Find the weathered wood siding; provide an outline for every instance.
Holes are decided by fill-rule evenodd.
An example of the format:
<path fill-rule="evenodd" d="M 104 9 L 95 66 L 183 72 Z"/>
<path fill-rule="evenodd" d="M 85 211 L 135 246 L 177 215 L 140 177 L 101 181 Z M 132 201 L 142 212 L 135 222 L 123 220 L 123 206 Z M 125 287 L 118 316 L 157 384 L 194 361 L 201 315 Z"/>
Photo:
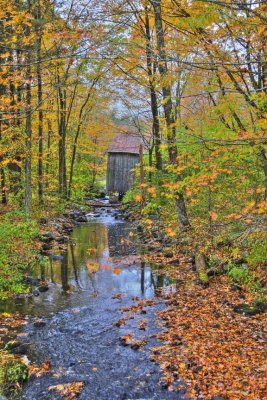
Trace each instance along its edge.
<path fill-rule="evenodd" d="M 139 155 L 137 154 L 121 153 L 117 153 L 113 152 L 108 154 L 107 183 L 107 188 L 108 192 L 114 192 L 125 193 L 130 187 L 133 181 L 134 177 L 133 170 L 139 161 Z"/>

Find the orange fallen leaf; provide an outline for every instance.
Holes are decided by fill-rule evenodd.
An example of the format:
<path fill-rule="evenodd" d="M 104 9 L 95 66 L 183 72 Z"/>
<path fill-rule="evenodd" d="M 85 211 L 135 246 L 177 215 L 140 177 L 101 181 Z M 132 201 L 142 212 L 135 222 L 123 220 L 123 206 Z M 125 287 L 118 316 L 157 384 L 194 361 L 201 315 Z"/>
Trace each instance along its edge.
<path fill-rule="evenodd" d="M 51 361 L 47 360 L 42 364 L 42 368 L 46 371 L 49 371 L 51 368 Z"/>
<path fill-rule="evenodd" d="M 116 268 L 113 269 L 113 273 L 117 275 L 120 275 L 122 270 L 121 269 L 116 267 Z"/>

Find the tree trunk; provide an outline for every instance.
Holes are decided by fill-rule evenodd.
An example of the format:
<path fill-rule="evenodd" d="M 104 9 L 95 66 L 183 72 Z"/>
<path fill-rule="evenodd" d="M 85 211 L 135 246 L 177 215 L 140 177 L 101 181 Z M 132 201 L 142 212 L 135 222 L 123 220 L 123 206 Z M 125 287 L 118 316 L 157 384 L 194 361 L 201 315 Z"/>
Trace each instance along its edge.
<path fill-rule="evenodd" d="M 48 176 L 50 171 L 50 156 L 51 144 L 52 126 L 51 120 L 48 120 L 47 123 L 47 130 L 48 128 L 47 137 L 47 144 L 46 161 L 46 176 Z M 48 187 L 48 182 L 46 177 L 46 187 Z"/>
<path fill-rule="evenodd" d="M 5 175 L 5 171 L 3 167 L 1 167 L 0 170 L 0 178 L 1 196 L 1 202 L 3 205 L 7 204 L 6 188 Z M 0 119 L 0 142 L 1 144 L 2 136 L 2 122 Z M 0 164 L 3 160 L 3 158 L 1 155 L 0 158 Z M 2 114 L 0 114 L 0 118 L 2 118 Z"/>
<path fill-rule="evenodd" d="M 267 28 L 265 25 L 265 29 L 262 35 L 262 43 L 261 64 L 261 84 L 262 90 L 266 95 L 267 91 Z M 265 191 L 264 192 L 264 200 L 267 200 L 267 151 L 266 146 L 261 146 L 260 153 L 261 151 L 261 157 L 263 162 L 264 180 Z M 262 4 L 262 12 L 267 12 L 267 6 L 266 4 Z M 264 112 L 266 112 L 267 111 L 267 107 L 265 106 Z"/>
<path fill-rule="evenodd" d="M 70 198 L 71 194 L 72 185 L 73 179 L 74 167 L 76 156 L 78 140 L 80 135 L 81 128 L 83 123 L 84 110 L 87 105 L 90 98 L 92 94 L 92 92 L 101 75 L 98 75 L 97 77 L 93 79 L 92 83 L 89 89 L 86 97 L 82 105 L 79 113 L 78 124 L 74 140 L 72 155 L 71 160 L 70 172 L 69 181 L 68 194 L 68 198 Z M 92 107 L 91 106 L 89 111 L 91 111 Z"/>
<path fill-rule="evenodd" d="M 261 148 L 261 154 L 263 163 L 264 179 L 264 200 L 267 200 L 267 153 L 265 149 L 263 148 Z"/>
<path fill-rule="evenodd" d="M 39 204 L 43 204 L 43 113 L 42 109 L 43 95 L 42 81 L 41 58 L 42 32 L 41 27 L 39 27 L 37 31 L 38 38 L 37 39 L 37 80 L 37 95 L 39 112 L 38 115 L 38 174 L 38 192 Z M 36 15 L 36 19 L 39 20 L 41 19 L 41 15 L 40 4 L 38 4 L 38 10 Z"/>
<path fill-rule="evenodd" d="M 153 53 L 152 49 L 150 27 L 148 13 L 146 9 L 145 25 L 146 39 L 146 51 L 147 67 L 149 79 L 150 96 L 152 117 L 153 119 L 153 126 L 152 130 L 153 134 L 153 142 L 155 146 L 156 169 L 162 170 L 162 156 L 160 150 L 161 141 L 160 134 L 160 127 L 158 109 L 158 105 L 157 94 L 155 90 L 154 83 L 154 77 L 152 65 Z"/>
<path fill-rule="evenodd" d="M 195 256 L 195 265 L 196 269 L 199 279 L 200 283 L 205 287 L 207 287 L 209 284 L 209 278 L 207 274 L 207 266 L 204 254 L 197 250 Z"/>
<path fill-rule="evenodd" d="M 164 31 L 161 12 L 161 0 L 154 0 L 152 2 L 154 10 L 155 24 L 157 42 L 158 58 L 159 56 L 158 67 L 162 82 L 163 105 L 167 128 L 167 133 L 169 157 L 170 163 L 174 165 L 177 164 L 177 157 L 176 134 L 175 122 L 171 90 L 171 86 L 167 82 L 166 77 L 168 72 L 167 59 L 166 60 Z M 176 195 L 176 206 L 177 208 L 179 225 L 182 230 L 189 228 L 190 224 L 188 218 L 183 194 L 179 191 Z M 176 180 L 180 181 L 180 176 L 178 175 Z"/>
<path fill-rule="evenodd" d="M 139 180 L 140 185 L 141 201 L 141 210 L 144 208 L 145 204 L 145 199 L 144 184 L 144 167 L 143 150 L 143 145 L 140 145 L 140 151 L 139 149 L 140 159 L 140 182 Z"/>
<path fill-rule="evenodd" d="M 31 101 L 32 97 L 31 90 L 31 67 L 30 65 L 31 61 L 31 57 L 30 46 L 28 46 L 28 50 L 26 60 L 27 65 L 26 68 L 26 72 L 25 76 L 26 80 L 26 148 L 25 171 L 25 212 L 28 217 L 31 207 L 31 194 L 32 176 L 31 178 L 32 157 L 31 153 L 32 149 L 32 118 Z M 32 8 L 29 0 L 28 1 L 28 9 Z M 29 36 L 30 32 L 28 27 L 27 35 Z"/>
<path fill-rule="evenodd" d="M 58 85 L 59 107 L 59 125 L 58 129 L 59 137 L 58 149 L 59 159 L 58 158 L 59 165 L 58 169 L 59 187 L 59 194 L 65 198 L 67 193 L 66 188 L 66 90 L 62 91 L 61 82 L 58 74 Z"/>

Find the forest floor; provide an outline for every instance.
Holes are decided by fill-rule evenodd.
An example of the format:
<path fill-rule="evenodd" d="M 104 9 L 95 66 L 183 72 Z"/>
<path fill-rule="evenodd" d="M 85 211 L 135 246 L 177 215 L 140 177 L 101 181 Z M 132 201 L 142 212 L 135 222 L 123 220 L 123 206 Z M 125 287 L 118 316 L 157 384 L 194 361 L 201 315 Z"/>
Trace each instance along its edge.
<path fill-rule="evenodd" d="M 191 263 L 185 255 L 174 254 L 174 259 L 179 260 L 179 265 L 172 265 L 163 269 L 165 275 L 169 276 L 175 283 L 160 294 L 165 300 L 166 308 L 158 314 L 158 321 L 163 331 L 158 337 L 163 343 L 153 349 L 152 358 L 160 364 L 168 390 L 179 390 L 179 376 L 187 385 L 189 399 L 201 399 L 258 400 L 267 398 L 266 352 L 267 312 L 254 315 L 245 315 L 239 305 L 252 304 L 256 295 L 247 292 L 237 285 L 231 283 L 227 276 L 215 276 L 211 279 L 208 287 L 203 287 L 196 279 L 196 275 Z M 160 265 L 168 265 L 172 260 L 159 255 L 148 257 Z"/>

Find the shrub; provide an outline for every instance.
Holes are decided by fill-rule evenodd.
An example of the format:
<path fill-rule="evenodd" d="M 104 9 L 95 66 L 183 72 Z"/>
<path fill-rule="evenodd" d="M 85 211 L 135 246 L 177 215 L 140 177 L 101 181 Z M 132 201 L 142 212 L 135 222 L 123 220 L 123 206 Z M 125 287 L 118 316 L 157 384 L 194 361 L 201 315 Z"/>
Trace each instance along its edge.
<path fill-rule="evenodd" d="M 28 366 L 15 356 L 4 351 L 0 351 L 0 391 L 3 395 L 8 396 L 9 399 L 13 399 L 17 398 L 20 388 L 21 384 L 28 378 Z"/>
<path fill-rule="evenodd" d="M 259 283 L 253 275 L 251 271 L 246 264 L 240 265 L 240 266 L 230 262 L 228 265 L 228 274 L 229 276 L 233 281 L 242 285 L 252 292 L 259 291 L 261 287 Z"/>

